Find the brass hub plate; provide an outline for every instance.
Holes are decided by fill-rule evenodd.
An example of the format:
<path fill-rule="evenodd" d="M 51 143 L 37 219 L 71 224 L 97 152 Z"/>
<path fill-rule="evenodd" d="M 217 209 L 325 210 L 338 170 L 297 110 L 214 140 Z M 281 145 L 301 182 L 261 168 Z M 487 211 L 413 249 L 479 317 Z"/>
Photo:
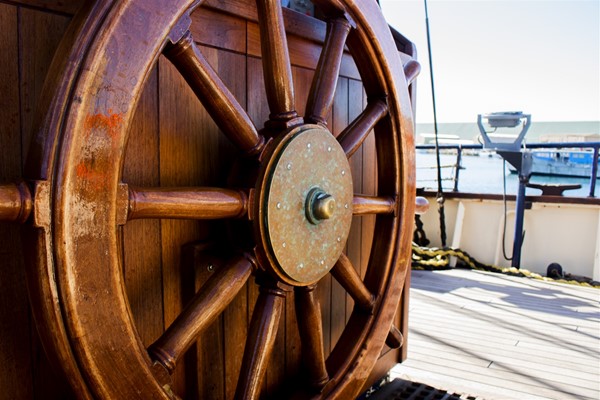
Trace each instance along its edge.
<path fill-rule="evenodd" d="M 349 233 L 352 220 L 352 209 L 353 193 L 352 176 L 347 158 L 343 150 L 333 135 L 325 129 L 314 125 L 306 125 L 289 133 L 276 150 L 265 176 L 268 181 L 263 199 L 263 214 L 268 241 L 267 250 L 275 262 L 278 275 L 283 274 L 288 282 L 297 285 L 314 283 L 329 272 L 339 258 L 343 250 Z M 307 213 L 307 202 L 314 200 L 315 188 L 320 193 L 331 196 L 327 205 L 327 216 L 317 221 Z"/>

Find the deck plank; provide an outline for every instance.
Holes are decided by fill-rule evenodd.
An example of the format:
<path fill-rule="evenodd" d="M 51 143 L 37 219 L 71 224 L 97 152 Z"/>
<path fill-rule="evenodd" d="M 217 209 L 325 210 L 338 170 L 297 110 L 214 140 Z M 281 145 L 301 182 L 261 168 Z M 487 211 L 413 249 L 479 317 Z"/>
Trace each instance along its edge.
<path fill-rule="evenodd" d="M 417 381 L 445 390 L 472 395 L 485 399 L 600 399 L 600 290 L 475 271 L 457 269 L 448 271 L 412 271 L 409 321 L 408 360 L 392 369 L 390 376 Z"/>
<path fill-rule="evenodd" d="M 466 321 L 459 316 L 455 317 L 450 315 L 445 319 L 448 321 L 439 321 L 436 314 L 427 316 L 417 316 L 413 319 L 415 323 L 426 323 L 430 326 L 442 329 L 450 329 L 447 324 L 460 324 L 462 330 L 466 332 L 474 331 L 477 332 L 482 329 L 489 330 L 490 337 L 505 337 L 508 335 L 521 339 L 528 338 L 535 341 L 545 342 L 546 338 L 538 339 L 533 338 L 525 332 L 516 332 L 509 327 L 504 326 L 498 323 L 483 321 Z M 579 329 L 575 326 L 565 328 L 563 327 L 554 326 L 543 331 L 544 334 L 552 333 L 558 335 L 571 335 L 578 331 L 580 334 L 577 338 L 577 344 L 589 344 L 593 346 L 597 344 L 598 338 L 593 335 L 591 329 L 588 331 Z M 539 334 L 539 330 L 534 326 L 528 326 L 528 328 Z"/>
<path fill-rule="evenodd" d="M 506 357 L 511 359 L 516 363 L 530 362 L 535 355 L 534 363 L 540 365 L 548 364 L 553 365 L 559 365 L 566 369 L 569 369 L 577 372 L 581 371 L 596 374 L 598 369 L 595 365 L 587 360 L 582 360 L 574 358 L 566 359 L 560 355 L 548 354 L 539 354 L 539 352 L 529 351 L 517 351 L 513 348 L 490 348 L 490 346 L 480 346 L 472 344 L 456 342 L 432 343 L 430 338 L 424 339 L 412 336 L 411 341 L 412 351 L 430 354 L 435 351 L 440 354 L 465 354 L 467 347 L 469 352 L 483 358 L 488 359 L 493 356 L 495 358 Z"/>

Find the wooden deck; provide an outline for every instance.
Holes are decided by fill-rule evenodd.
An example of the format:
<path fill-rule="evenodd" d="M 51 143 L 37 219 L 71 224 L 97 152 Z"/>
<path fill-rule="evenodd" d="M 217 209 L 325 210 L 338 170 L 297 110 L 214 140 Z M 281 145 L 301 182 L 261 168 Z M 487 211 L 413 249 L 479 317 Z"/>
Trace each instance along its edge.
<path fill-rule="evenodd" d="M 427 384 L 437 388 L 487 399 L 600 399 L 600 290 L 473 271 L 456 269 L 448 271 L 413 271 L 410 298 L 408 360 L 392 369 L 390 378 L 401 378 Z"/>

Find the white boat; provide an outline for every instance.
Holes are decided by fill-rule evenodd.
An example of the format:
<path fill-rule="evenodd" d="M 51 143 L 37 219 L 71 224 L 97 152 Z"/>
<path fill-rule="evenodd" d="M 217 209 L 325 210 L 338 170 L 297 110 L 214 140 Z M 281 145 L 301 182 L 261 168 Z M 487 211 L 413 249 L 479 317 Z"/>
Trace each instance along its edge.
<path fill-rule="evenodd" d="M 558 176 L 590 178 L 591 176 L 594 152 L 590 149 L 570 149 L 572 150 L 561 149 L 557 150 L 549 149 L 532 150 L 533 161 L 532 168 L 532 175 Z M 517 173 L 511 165 L 511 172 Z"/>
<path fill-rule="evenodd" d="M 466 145 L 471 145 L 476 143 L 471 140 L 465 139 L 461 139 L 460 136 L 452 134 L 438 134 L 438 143 L 441 144 Z M 419 135 L 421 139 L 420 142 L 423 144 L 435 144 L 435 133 L 422 133 Z"/>

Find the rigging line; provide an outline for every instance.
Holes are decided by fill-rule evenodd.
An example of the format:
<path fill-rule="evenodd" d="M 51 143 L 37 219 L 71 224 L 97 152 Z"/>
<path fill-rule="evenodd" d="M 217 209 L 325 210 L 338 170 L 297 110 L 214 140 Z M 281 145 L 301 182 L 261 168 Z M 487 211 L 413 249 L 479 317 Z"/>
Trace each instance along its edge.
<path fill-rule="evenodd" d="M 429 21 L 428 14 L 427 0 L 424 0 L 425 14 L 426 30 L 430 75 L 430 77 L 434 126 L 434 132 L 435 148 L 437 168 L 437 177 L 438 185 L 436 198 L 439 208 L 438 208 L 440 219 L 440 228 L 441 242 L 442 246 L 446 246 L 446 228 L 445 223 L 444 200 L 443 190 L 442 186 L 440 154 L 438 135 L 438 130 L 436 106 L 432 56 Z"/>

